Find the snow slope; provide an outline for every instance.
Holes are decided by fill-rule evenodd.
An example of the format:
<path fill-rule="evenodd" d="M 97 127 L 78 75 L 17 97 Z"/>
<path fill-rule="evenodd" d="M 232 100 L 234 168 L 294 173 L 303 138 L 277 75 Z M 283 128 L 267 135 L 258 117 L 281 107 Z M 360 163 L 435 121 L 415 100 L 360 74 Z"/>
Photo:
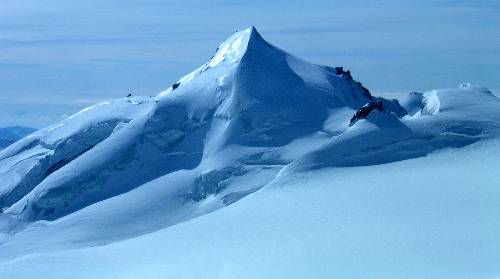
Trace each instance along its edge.
<path fill-rule="evenodd" d="M 0 264 L 0 273 L 10 278 L 217 278 L 497 278 L 500 273 L 500 221 L 498 217 L 500 199 L 499 176 L 498 172 L 500 144 L 499 139 L 476 143 L 463 149 L 449 149 L 426 157 L 375 166 L 325 169 L 280 179 L 262 190 L 230 206 L 196 219 L 137 238 L 105 246 L 55 253 L 31 255 Z"/>
<path fill-rule="evenodd" d="M 101 103 L 83 110 L 55 125 L 38 131 L 10 146 L 0 152 L 0 173 L 2 180 L 0 187 L 0 207 L 8 207 L 18 201 L 31 191 L 40 183 L 48 178 L 55 172 L 97 145 L 126 124 L 149 107 L 153 101 L 142 98 L 131 98 Z"/>
<path fill-rule="evenodd" d="M 499 137 L 500 130 L 500 100 L 487 89 L 469 86 L 452 89 L 433 90 L 418 95 L 419 101 L 415 101 L 416 94 L 412 93 L 402 102 L 412 114 L 407 115 L 402 119 L 398 119 L 392 114 L 378 114 L 372 115 L 366 120 L 359 122 L 354 126 L 337 137 L 331 139 L 329 143 L 311 152 L 287 166 L 292 172 L 303 171 L 325 167 L 334 167 L 374 165 L 424 156 L 434 151 L 445 148 L 466 146 L 479 140 Z M 415 103 L 419 104 L 420 109 L 414 110 Z"/>
<path fill-rule="evenodd" d="M 453 89 L 443 89 L 411 94 L 401 103 L 374 96 L 341 67 L 318 66 L 299 59 L 267 43 L 253 27 L 234 34 L 219 46 L 212 59 L 154 98 L 130 97 L 102 103 L 84 110 L 57 124 L 39 131 L 0 152 L 0 262 L 0 273 L 31 275 L 26 269 L 33 266 L 52 271 L 47 277 L 63 277 L 80 263 L 89 268 L 78 272 L 83 277 L 126 277 L 170 275 L 174 278 L 262 277 L 266 274 L 302 278 L 307 273 L 321 277 L 337 273 L 352 277 L 370 274 L 412 274 L 417 277 L 424 274 L 464 275 L 477 273 L 482 276 L 499 275 L 491 263 L 499 256 L 487 247 L 497 247 L 495 235 L 479 229 L 489 225 L 494 233 L 499 229 L 490 212 L 499 204 L 495 169 L 499 160 L 482 158 L 496 150 L 500 129 L 500 100 L 486 89 L 465 84 Z M 444 235 L 461 228 L 458 220 L 474 220 L 461 202 L 469 203 L 473 211 L 484 215 L 475 228 L 469 228 L 470 240 L 479 244 L 476 251 L 459 257 L 450 246 L 453 241 L 462 241 L 466 232 L 458 232 L 448 240 Z M 435 223 L 425 219 L 438 210 L 444 210 Z M 427 252 L 416 251 L 427 241 L 435 241 Z M 457 273 L 448 273 L 446 268 L 458 264 Z M 355 268 L 355 259 L 361 260 L 366 269 Z M 404 208 L 416 202 L 415 211 Z M 436 259 L 436 269 L 427 259 Z M 249 272 L 251 266 L 263 274 Z M 381 232 L 387 224 L 389 228 L 386 235 Z M 473 170 L 473 175 L 466 175 L 465 169 Z M 479 260 L 466 264 L 475 255 Z M 138 261 L 136 253 L 146 255 Z"/>

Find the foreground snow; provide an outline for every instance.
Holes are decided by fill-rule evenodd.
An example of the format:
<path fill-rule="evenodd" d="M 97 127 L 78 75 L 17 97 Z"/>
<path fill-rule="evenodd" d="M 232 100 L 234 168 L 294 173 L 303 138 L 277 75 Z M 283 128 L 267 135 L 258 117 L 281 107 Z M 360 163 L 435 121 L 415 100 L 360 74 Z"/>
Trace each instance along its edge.
<path fill-rule="evenodd" d="M 500 210 L 499 165 L 500 142 L 496 140 L 477 143 L 463 149 L 450 149 L 422 158 L 376 166 L 326 169 L 280 179 L 262 190 L 228 207 L 179 225 L 137 238 L 104 246 L 64 252 L 33 255 L 3 263 L 0 272 L 8 278 L 277 278 L 328 278 L 332 276 L 343 278 L 421 278 L 494 278 L 500 274 L 500 221 L 497 214 Z"/>

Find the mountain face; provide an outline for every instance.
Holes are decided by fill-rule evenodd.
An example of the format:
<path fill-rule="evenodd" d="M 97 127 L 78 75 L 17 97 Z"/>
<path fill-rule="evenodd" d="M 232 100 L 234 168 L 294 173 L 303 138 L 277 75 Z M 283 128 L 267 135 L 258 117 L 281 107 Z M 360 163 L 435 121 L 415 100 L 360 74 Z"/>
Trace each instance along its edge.
<path fill-rule="evenodd" d="M 374 96 L 341 67 L 318 66 L 299 59 L 267 43 L 253 27 L 234 34 L 219 46 L 214 56 L 206 63 L 154 98 L 132 96 L 98 104 L 83 110 L 59 123 L 36 132 L 0 152 L 0 206 L 3 210 L 0 232 L 4 232 L 0 257 L 12 257 L 38 251 L 48 245 L 55 249 L 95 246 L 132 237 L 171 226 L 230 205 L 274 182 L 324 168 L 369 166 L 426 156 L 434 151 L 465 146 L 481 140 L 497 137 L 500 131 L 500 100 L 486 89 L 469 86 L 411 94 L 401 103 Z M 32 241 L 34 235 L 43 236 L 43 243 Z"/>
<path fill-rule="evenodd" d="M 0 150 L 10 145 L 20 139 L 34 132 L 36 130 L 35 129 L 24 127 L 15 126 L 11 127 L 8 127 L 0 128 Z"/>

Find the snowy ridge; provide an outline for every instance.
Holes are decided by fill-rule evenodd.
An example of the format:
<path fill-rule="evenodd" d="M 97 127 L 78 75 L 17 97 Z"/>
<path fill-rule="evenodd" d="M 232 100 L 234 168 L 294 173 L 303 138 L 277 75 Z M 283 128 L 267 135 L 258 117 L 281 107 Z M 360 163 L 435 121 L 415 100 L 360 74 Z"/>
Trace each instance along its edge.
<path fill-rule="evenodd" d="M 63 167 L 104 140 L 132 119 L 141 109 L 145 109 L 143 102 L 151 102 L 143 98 L 128 98 L 99 104 L 85 109 L 79 112 L 58 124 L 40 130 L 2 151 L 0 155 L 0 172 L 5 177 L 0 188 L 0 201 L 1 207 L 8 207 L 18 201 L 32 190 L 41 182 L 59 169 Z"/>
<path fill-rule="evenodd" d="M 401 103 L 374 96 L 341 67 L 318 66 L 295 57 L 266 42 L 256 30 L 252 27 L 234 34 L 219 46 L 214 56 L 206 63 L 154 98 L 129 97 L 99 104 L 84 110 L 55 125 L 41 130 L 0 152 L 0 205 L 4 213 L 0 213 L 0 259 L 10 259 L 29 254 L 42 252 L 48 247 L 53 251 L 104 245 L 161 230 L 237 203 L 243 198 L 271 186 L 320 169 L 371 166 L 432 155 L 437 151 L 467 146 L 481 140 L 497 138 L 500 133 L 500 100 L 486 89 L 463 84 L 460 88 L 435 90 L 423 93 L 412 93 Z M 35 236 L 43 237 L 43 241 L 34 241 Z"/>

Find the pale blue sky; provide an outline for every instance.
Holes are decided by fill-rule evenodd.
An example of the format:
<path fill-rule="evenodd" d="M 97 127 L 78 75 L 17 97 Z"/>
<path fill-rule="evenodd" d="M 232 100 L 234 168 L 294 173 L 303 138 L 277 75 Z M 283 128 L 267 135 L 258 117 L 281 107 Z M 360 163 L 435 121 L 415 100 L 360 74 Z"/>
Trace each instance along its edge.
<path fill-rule="evenodd" d="M 453 1 L 318 1 L 314 0 L 264 1 L 202 1 L 146 0 L 114 1 L 96 0 L 78 1 L 56 0 L 1 0 L 0 8 L 0 126 L 17 125 L 40 127 L 48 125 L 71 113 L 101 100 L 124 96 L 131 92 L 142 95 L 155 95 L 182 76 L 208 60 L 219 43 L 238 29 L 254 25 L 266 40 L 279 47 L 307 60 L 320 64 L 345 67 L 373 92 L 391 92 L 400 93 L 455 86 L 460 83 L 467 82 L 488 87 L 496 91 L 500 88 L 500 0 Z"/>

